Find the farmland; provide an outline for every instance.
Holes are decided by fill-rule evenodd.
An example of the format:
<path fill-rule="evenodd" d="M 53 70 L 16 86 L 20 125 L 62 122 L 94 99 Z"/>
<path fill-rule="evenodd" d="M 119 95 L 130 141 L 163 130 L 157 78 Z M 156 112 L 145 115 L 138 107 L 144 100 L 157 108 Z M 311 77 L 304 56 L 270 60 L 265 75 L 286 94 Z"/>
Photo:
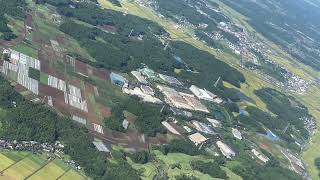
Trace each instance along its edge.
<path fill-rule="evenodd" d="M 35 155 L 31 153 L 27 152 L 14 152 L 16 151 L 11 152 L 1 151 L 0 154 L 0 166 L 1 172 L 0 179 L 13 179 L 17 180 L 22 179 L 32 179 L 36 180 L 47 179 L 70 179 L 74 178 L 81 179 L 86 179 L 82 174 L 74 170 L 69 168 L 60 160 L 47 161 L 44 155 Z"/>

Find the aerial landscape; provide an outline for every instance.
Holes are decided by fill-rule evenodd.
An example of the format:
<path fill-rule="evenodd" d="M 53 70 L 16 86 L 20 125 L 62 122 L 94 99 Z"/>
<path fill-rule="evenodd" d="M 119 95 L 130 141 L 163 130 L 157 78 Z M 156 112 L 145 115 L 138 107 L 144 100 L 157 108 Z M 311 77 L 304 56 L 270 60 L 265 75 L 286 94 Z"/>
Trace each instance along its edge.
<path fill-rule="evenodd" d="M 242 180 L 317 180 L 320 176 L 320 0 L 22 0 L 0 0 L 0 180 L 23 180 L 27 179 L 48 180 L 83 180 L 87 179 L 108 180 L 198 180 L 219 179 Z"/>

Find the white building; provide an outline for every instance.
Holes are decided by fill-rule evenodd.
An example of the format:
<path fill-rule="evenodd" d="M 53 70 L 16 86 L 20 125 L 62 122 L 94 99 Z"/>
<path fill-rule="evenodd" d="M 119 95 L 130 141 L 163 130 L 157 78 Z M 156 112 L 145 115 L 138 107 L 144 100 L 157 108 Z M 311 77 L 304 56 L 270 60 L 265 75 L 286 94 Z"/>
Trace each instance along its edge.
<path fill-rule="evenodd" d="M 220 121 L 213 119 L 209 118 L 205 118 L 212 124 L 213 127 L 217 128 L 222 126 Z"/>
<path fill-rule="evenodd" d="M 136 71 L 131 71 L 131 73 L 140 83 L 147 84 L 148 83 L 144 77 L 142 76 L 140 72 Z"/>
<path fill-rule="evenodd" d="M 242 135 L 240 131 L 238 129 L 232 128 L 232 133 L 234 137 L 240 140 L 242 140 Z"/>
<path fill-rule="evenodd" d="M 262 154 L 255 149 L 252 149 L 252 153 L 259 159 L 265 163 L 269 161 L 269 158 L 266 156 Z"/>
<path fill-rule="evenodd" d="M 199 88 L 194 85 L 193 85 L 188 89 L 199 99 L 208 101 L 212 101 L 216 98 L 215 94 L 214 96 L 211 95 L 213 95 L 212 93 L 208 93 L 208 91 Z"/>
<path fill-rule="evenodd" d="M 163 121 L 162 124 L 165 128 L 173 134 L 180 135 L 181 135 L 171 124 L 165 121 Z"/>
<path fill-rule="evenodd" d="M 208 139 L 199 133 L 194 133 L 196 134 L 189 135 L 188 138 L 197 146 L 207 141 Z"/>
<path fill-rule="evenodd" d="M 235 152 L 228 146 L 222 142 L 221 141 L 217 141 L 216 144 L 220 150 L 223 155 L 227 158 L 230 159 L 235 156 Z"/>

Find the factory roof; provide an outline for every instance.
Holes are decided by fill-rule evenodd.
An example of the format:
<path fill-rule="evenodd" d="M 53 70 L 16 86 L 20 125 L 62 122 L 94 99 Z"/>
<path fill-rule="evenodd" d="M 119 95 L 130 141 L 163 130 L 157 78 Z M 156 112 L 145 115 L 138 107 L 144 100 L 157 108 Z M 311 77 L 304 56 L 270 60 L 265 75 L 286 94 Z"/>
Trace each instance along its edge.
<path fill-rule="evenodd" d="M 198 132 L 194 134 L 188 136 L 191 141 L 197 146 L 202 143 L 203 143 L 208 140 L 208 139 L 199 133 Z"/>

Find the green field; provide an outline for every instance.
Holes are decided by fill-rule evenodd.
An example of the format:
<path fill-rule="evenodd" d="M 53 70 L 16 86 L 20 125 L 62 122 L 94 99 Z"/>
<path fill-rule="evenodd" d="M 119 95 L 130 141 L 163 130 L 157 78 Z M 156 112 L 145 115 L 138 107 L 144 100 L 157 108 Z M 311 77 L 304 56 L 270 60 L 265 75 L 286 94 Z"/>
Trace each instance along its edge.
<path fill-rule="evenodd" d="M 170 153 L 166 155 L 164 155 L 159 151 L 154 151 L 151 153 L 154 153 L 156 161 L 153 161 L 146 164 L 136 164 L 129 160 L 129 163 L 136 169 L 143 169 L 143 174 L 142 178 L 147 180 L 148 179 L 152 179 L 158 172 L 160 168 L 162 172 L 163 171 L 166 172 L 170 179 L 174 179 L 174 177 L 182 174 L 191 175 L 195 176 L 201 180 L 215 179 L 217 178 L 213 178 L 207 174 L 204 174 L 198 171 L 193 170 L 190 165 L 190 162 L 196 160 L 208 161 L 208 160 L 201 156 L 190 156 L 185 154 L 177 153 Z M 231 171 L 227 168 L 223 167 L 223 170 L 226 172 L 228 177 L 233 180 L 241 180 L 242 178 L 238 176 Z M 177 164 L 178 164 L 182 167 L 176 168 L 178 167 L 174 168 L 172 167 Z"/>
<path fill-rule="evenodd" d="M 48 180 L 52 179 L 53 180 L 61 178 L 61 179 L 70 180 L 87 179 L 78 172 L 74 170 L 69 168 L 60 160 L 47 161 L 44 155 L 37 155 L 27 152 L 16 152 L 0 151 L 0 170 L 4 173 L 0 176 L 0 180 L 14 179 L 15 180 L 29 179 L 36 180 Z"/>

